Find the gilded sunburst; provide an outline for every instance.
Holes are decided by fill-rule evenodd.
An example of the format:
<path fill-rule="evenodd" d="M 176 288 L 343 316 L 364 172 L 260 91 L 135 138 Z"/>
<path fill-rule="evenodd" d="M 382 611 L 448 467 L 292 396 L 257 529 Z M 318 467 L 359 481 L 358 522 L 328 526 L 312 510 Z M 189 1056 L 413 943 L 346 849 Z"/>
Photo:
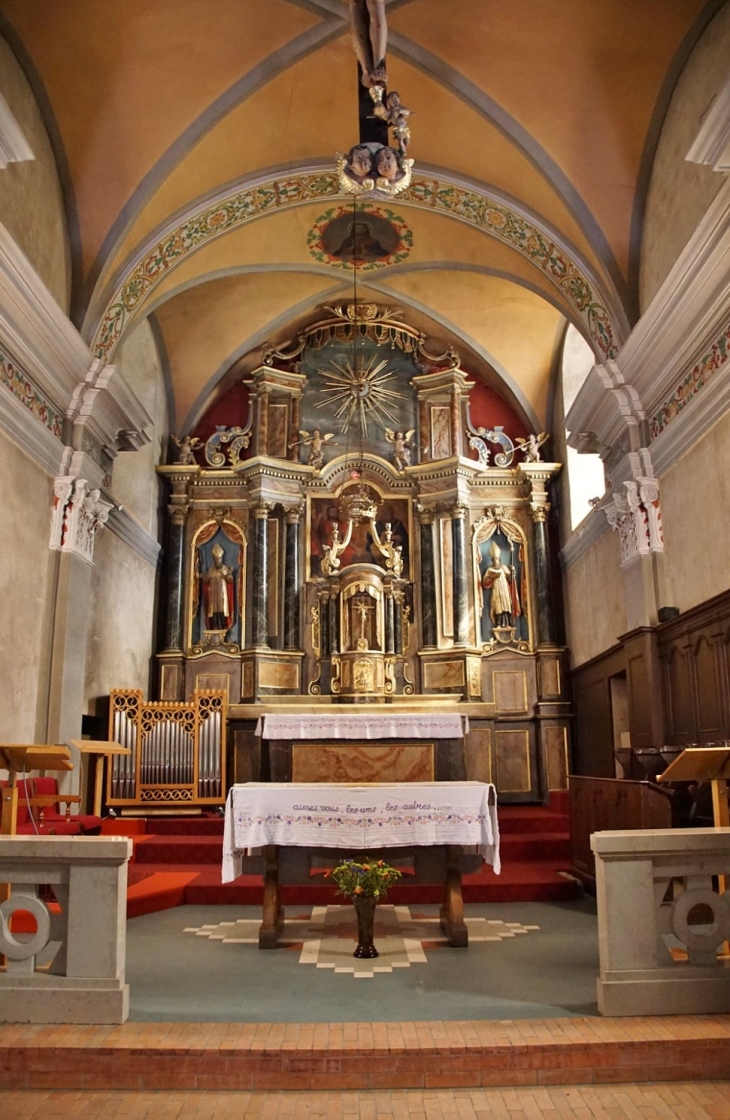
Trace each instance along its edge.
<path fill-rule="evenodd" d="M 404 395 L 389 387 L 396 373 L 387 369 L 388 359 L 377 360 L 375 355 L 365 365 L 356 360 L 354 364 L 347 358 L 340 364 L 333 360 L 330 369 L 317 369 L 326 384 L 320 391 L 327 398 L 315 407 L 334 409 L 334 419 L 341 421 L 341 431 L 346 434 L 355 420 L 359 421 L 360 432 L 363 437 L 368 436 L 368 420 L 398 423 L 397 417 L 392 410 L 397 400 L 404 399 Z"/>

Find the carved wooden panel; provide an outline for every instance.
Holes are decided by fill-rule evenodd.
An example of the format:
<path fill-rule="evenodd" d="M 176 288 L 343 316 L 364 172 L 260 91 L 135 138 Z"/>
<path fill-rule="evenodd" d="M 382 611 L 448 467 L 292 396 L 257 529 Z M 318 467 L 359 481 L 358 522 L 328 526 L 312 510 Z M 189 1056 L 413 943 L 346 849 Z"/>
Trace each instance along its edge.
<path fill-rule="evenodd" d="M 195 675 L 194 690 L 212 690 L 229 691 L 229 675 L 225 673 L 210 673 L 202 672 Z"/>
<path fill-rule="evenodd" d="M 719 667 L 718 662 L 718 645 L 710 640 L 706 634 L 702 634 L 693 649 L 694 677 L 697 683 L 697 697 L 698 731 L 701 736 L 720 736 L 722 720 Z"/>
<path fill-rule="evenodd" d="M 477 781 L 489 784 L 493 781 L 492 773 L 491 740 L 491 729 L 470 729 L 465 738 L 465 758 L 466 780 L 471 781 Z"/>
<path fill-rule="evenodd" d="M 530 743 L 530 730 L 516 729 L 505 730 L 497 729 L 494 734 L 494 758 L 496 783 L 499 793 L 529 793 L 532 789 L 533 777 L 532 773 Z"/>
<path fill-rule="evenodd" d="M 688 650 L 676 645 L 671 649 L 666 666 L 667 704 L 668 727 L 672 738 L 678 741 L 692 741 L 696 734 L 696 718 L 691 674 L 692 668 Z"/>
<path fill-rule="evenodd" d="M 559 656 L 551 657 L 540 656 L 540 662 L 541 684 L 541 696 L 544 698 L 556 698 L 561 696 L 562 685 L 560 660 Z"/>
<path fill-rule="evenodd" d="M 261 780 L 261 738 L 251 731 L 235 729 L 229 740 L 232 739 L 232 761 L 231 769 L 234 783 L 242 783 Z"/>
<path fill-rule="evenodd" d="M 567 788 L 567 778 L 569 770 L 568 743 L 567 727 L 558 725 L 543 725 L 543 753 L 547 786 L 548 790 L 561 790 Z"/>
<path fill-rule="evenodd" d="M 521 670 L 513 671 L 495 670 L 493 674 L 494 701 L 497 714 L 516 714 L 526 713 L 528 706 L 527 679 L 527 673 Z"/>

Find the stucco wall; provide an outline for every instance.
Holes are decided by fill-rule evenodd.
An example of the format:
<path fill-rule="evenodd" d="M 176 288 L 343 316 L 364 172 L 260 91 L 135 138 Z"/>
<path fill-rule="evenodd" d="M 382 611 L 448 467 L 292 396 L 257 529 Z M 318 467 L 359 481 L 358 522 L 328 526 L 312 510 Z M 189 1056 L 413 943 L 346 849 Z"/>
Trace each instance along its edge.
<path fill-rule="evenodd" d="M 618 638 L 627 628 L 623 576 L 620 566 L 621 557 L 619 535 L 609 530 L 564 574 L 564 588 L 567 643 L 571 651 L 572 666 L 576 667 L 605 651 L 615 644 Z"/>
<path fill-rule="evenodd" d="M 155 468 L 160 462 L 167 443 L 168 427 L 168 414 L 165 384 L 152 331 L 145 320 L 133 331 L 118 352 L 115 358 L 128 385 L 154 422 L 153 428 L 146 430 L 152 441 L 135 452 L 120 452 L 114 461 L 112 488 L 115 498 L 145 530 L 157 539 L 159 531 L 159 503 L 160 487 Z"/>
<path fill-rule="evenodd" d="M 4 625 L 0 651 L 0 742 L 45 742 L 45 702 L 44 681 L 46 677 L 48 652 L 45 640 L 47 629 L 48 589 L 55 558 L 48 548 L 53 481 L 0 431 L 0 476 L 4 480 L 0 492 L 0 522 L 6 547 L 0 548 L 0 600 L 3 604 Z"/>
<path fill-rule="evenodd" d="M 97 534 L 92 581 L 92 607 L 87 650 L 86 679 L 86 711 L 92 713 L 96 710 L 96 698 L 107 696 L 112 687 L 141 688 L 148 697 L 151 658 L 154 645 L 156 570 L 108 529 L 103 529 Z"/>
<path fill-rule="evenodd" d="M 35 156 L 34 160 L 8 164 L 0 173 L 0 220 L 29 259 L 55 299 L 64 311 L 68 312 L 70 295 L 70 260 L 66 221 L 59 178 L 50 143 L 36 100 L 18 63 L 6 42 L 0 38 L 0 89 Z"/>
<path fill-rule="evenodd" d="M 722 185 L 725 177 L 709 168 L 685 161 L 685 157 L 696 136 L 703 116 L 728 77 L 727 60 L 730 43 L 730 5 L 726 4 L 707 28 L 689 59 L 677 82 L 663 125 L 652 170 L 647 201 L 641 255 L 640 300 L 643 314 Z"/>
<path fill-rule="evenodd" d="M 660 497 L 665 546 L 667 590 L 673 605 L 684 611 L 730 588 L 730 538 L 727 527 L 730 522 L 730 479 L 726 469 L 728 441 L 730 437 L 730 414 L 725 414 L 684 457 L 675 463 L 660 480 Z"/>

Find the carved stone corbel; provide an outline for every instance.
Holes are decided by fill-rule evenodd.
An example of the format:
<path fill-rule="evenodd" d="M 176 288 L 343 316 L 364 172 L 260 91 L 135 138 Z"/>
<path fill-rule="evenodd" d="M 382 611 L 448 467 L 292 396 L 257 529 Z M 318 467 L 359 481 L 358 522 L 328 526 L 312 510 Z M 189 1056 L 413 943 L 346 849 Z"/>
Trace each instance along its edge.
<path fill-rule="evenodd" d="M 94 542 L 97 531 L 107 520 L 113 504 L 102 499 L 98 489 L 89 489 L 88 481 L 70 476 L 59 476 L 54 483 L 54 499 L 49 547 L 54 550 L 78 555 L 93 565 Z"/>

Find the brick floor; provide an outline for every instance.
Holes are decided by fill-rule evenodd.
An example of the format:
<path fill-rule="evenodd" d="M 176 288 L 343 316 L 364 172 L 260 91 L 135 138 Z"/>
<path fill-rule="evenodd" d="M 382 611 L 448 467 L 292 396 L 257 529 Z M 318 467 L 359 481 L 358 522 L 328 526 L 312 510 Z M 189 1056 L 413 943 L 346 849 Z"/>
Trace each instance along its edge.
<path fill-rule="evenodd" d="M 690 1082 L 515 1088 L 480 1088 L 445 1090 L 383 1090 L 364 1092 L 316 1091 L 297 1092 L 161 1091 L 0 1091 L 0 1115 L 5 1120 L 76 1118 L 82 1120 L 239 1120 L 244 1117 L 253 1120 L 376 1120 L 381 1116 L 397 1120 L 625 1120 L 730 1120 L 730 1081 L 695 1083 Z"/>
<path fill-rule="evenodd" d="M 730 1015 L 645 1018 L 323 1024 L 130 1023 L 117 1027 L 0 1025 L 0 1090 L 145 1090 L 312 1091 L 477 1089 L 481 1087 L 597 1085 L 649 1082 L 708 1082 L 730 1078 Z"/>

